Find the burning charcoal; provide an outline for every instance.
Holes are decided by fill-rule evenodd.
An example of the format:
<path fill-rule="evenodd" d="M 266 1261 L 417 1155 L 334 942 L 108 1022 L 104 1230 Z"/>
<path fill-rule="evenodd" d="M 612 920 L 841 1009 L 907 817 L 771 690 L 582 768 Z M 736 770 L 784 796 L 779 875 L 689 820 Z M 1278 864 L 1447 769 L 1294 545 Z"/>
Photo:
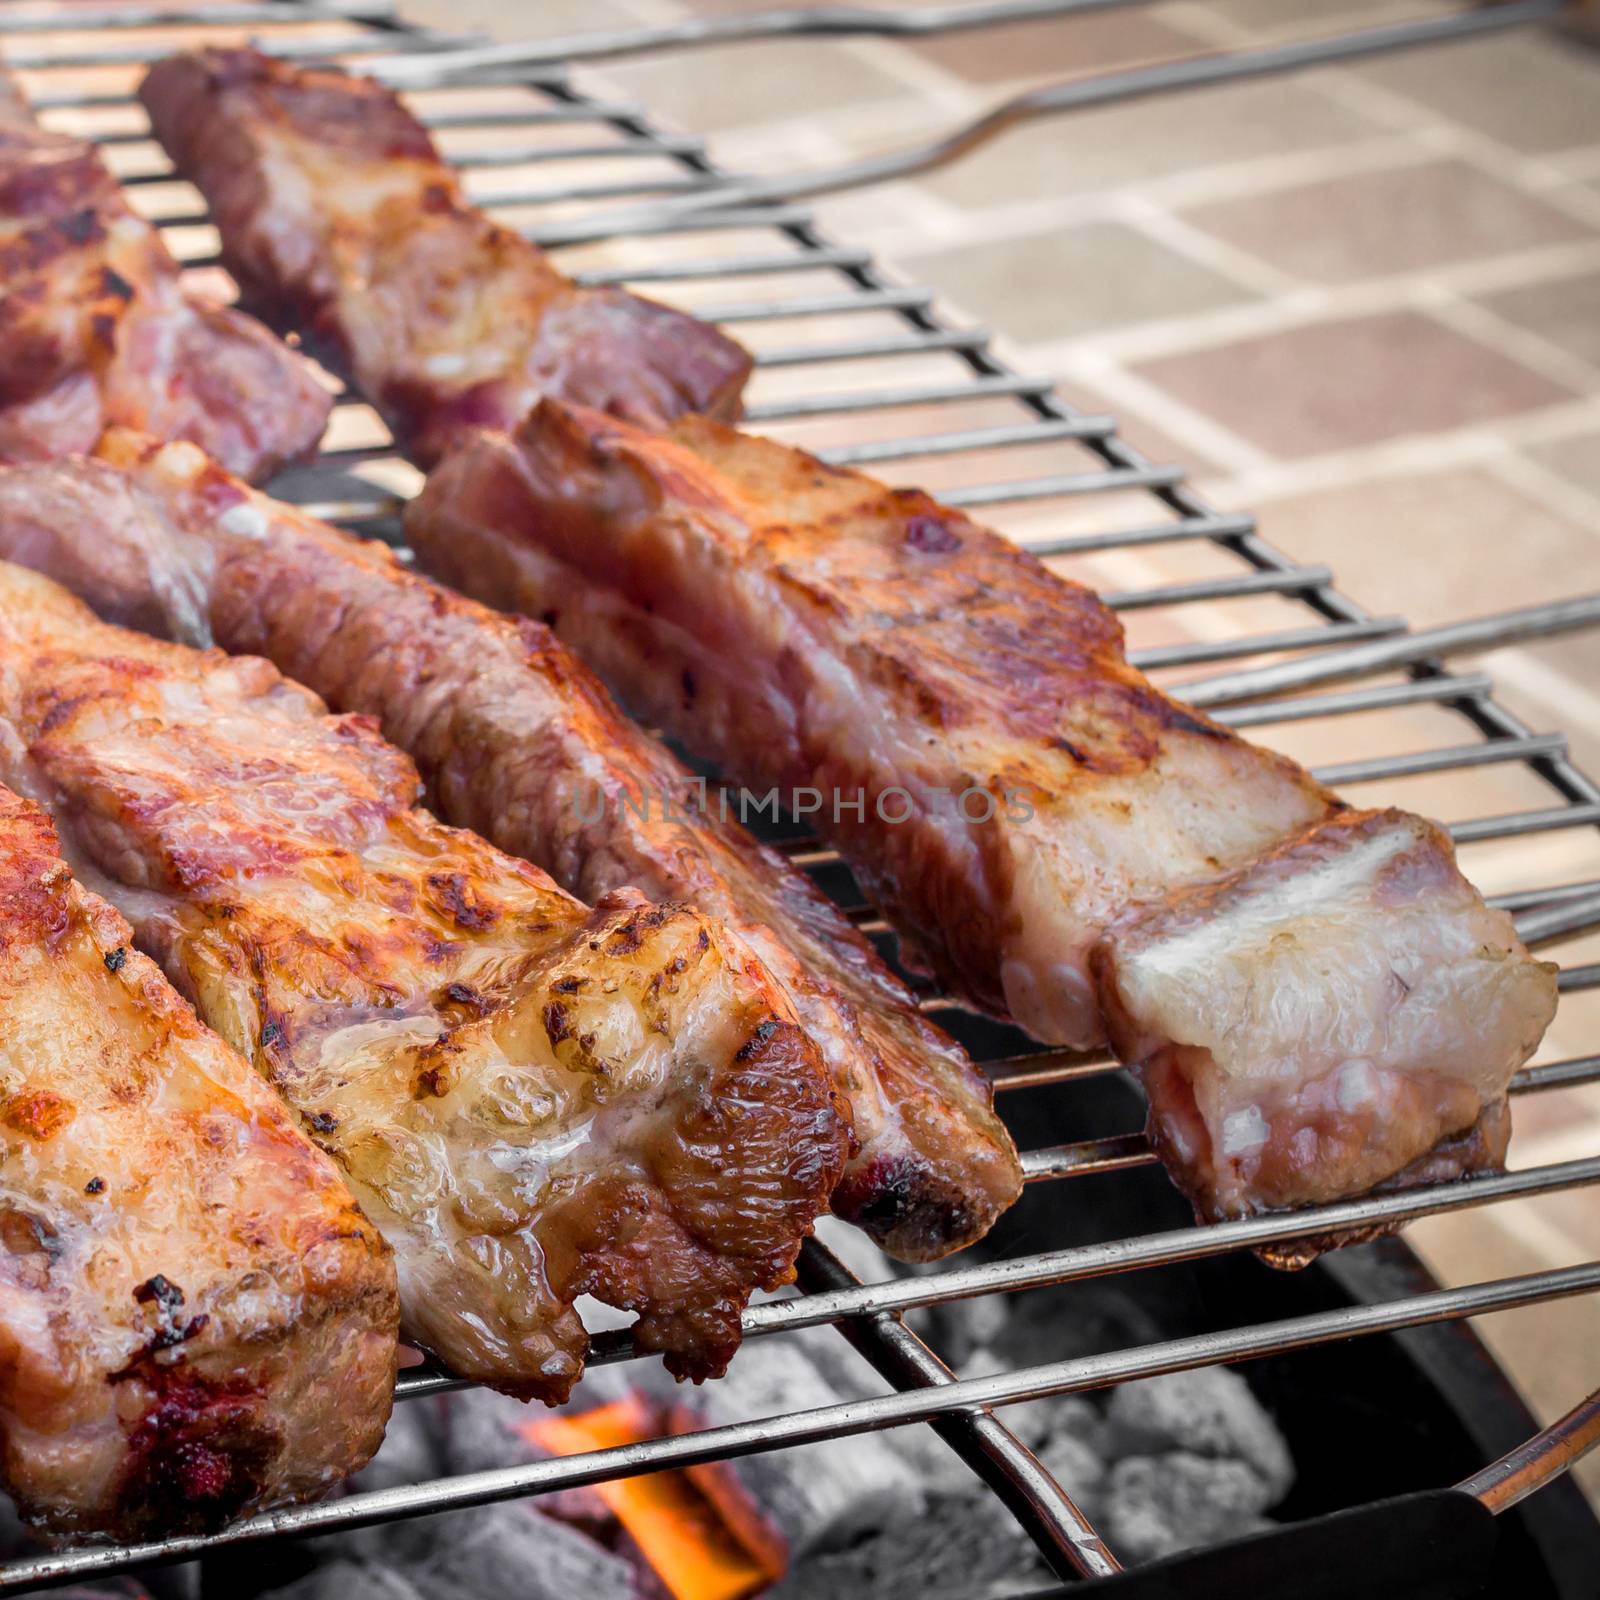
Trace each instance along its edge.
<path fill-rule="evenodd" d="M 349 1487 L 357 1493 L 423 1482 L 439 1477 L 446 1469 L 439 1433 L 438 1416 L 428 1400 L 418 1399 L 396 1407 L 391 1415 L 380 1450 L 367 1465 L 349 1480 Z"/>
<path fill-rule="evenodd" d="M 927 1517 L 890 1526 L 875 1537 L 864 1538 L 849 1549 L 814 1556 L 795 1565 L 787 1578 L 769 1593 L 765 1600 L 842 1600 L 871 1595 L 872 1600 L 979 1600 L 990 1594 L 1014 1594 L 1018 1577 L 1037 1576 L 1030 1541 L 996 1497 L 986 1493 L 969 1498 L 932 1500 Z"/>
<path fill-rule="evenodd" d="M 735 1464 L 737 1478 L 788 1542 L 792 1562 L 815 1552 L 839 1549 L 861 1534 L 915 1523 L 925 1508 L 925 1496 L 913 1466 L 881 1436 L 869 1435 L 748 1456 Z M 844 1398 L 797 1342 L 784 1336 L 747 1342 L 724 1379 L 678 1399 L 679 1415 L 687 1426 L 713 1427 L 761 1416 L 825 1406 Z"/>
<path fill-rule="evenodd" d="M 546 1458 L 551 1453 L 531 1439 L 529 1430 L 550 1415 L 546 1410 L 485 1389 L 473 1389 L 449 1397 L 447 1408 L 442 1409 L 444 1465 L 450 1475 L 497 1469 Z M 539 1510 L 576 1527 L 610 1545 L 614 1536 L 614 1515 L 594 1488 L 575 1488 L 540 1496 Z M 612 1368 L 589 1372 L 568 1412 L 582 1414 L 606 1398 L 592 1380 L 599 1375 L 619 1375 L 626 1369 Z"/>
<path fill-rule="evenodd" d="M 371 1566 L 350 1561 L 338 1560 L 323 1564 L 296 1582 L 262 1596 L 262 1600 L 427 1600 L 426 1596 L 399 1574 L 381 1566 Z"/>
<path fill-rule="evenodd" d="M 1037 1449 L 1041 1462 L 1080 1509 L 1092 1519 L 1100 1513 L 1107 1471 L 1105 1463 L 1086 1442 L 1066 1432 L 1060 1432 Z"/>
<path fill-rule="evenodd" d="M 427 1519 L 433 1537 L 431 1553 L 406 1563 L 406 1577 L 429 1600 L 578 1600 L 646 1600 L 647 1591 L 631 1564 L 601 1547 L 586 1535 L 523 1504 L 504 1503 Z M 351 1600 L 342 1594 L 329 1600 Z"/>
<path fill-rule="evenodd" d="M 1132 1457 L 1115 1463 L 1109 1474 L 1102 1530 L 1116 1555 L 1129 1562 L 1150 1560 L 1193 1547 L 1235 1539 L 1268 1524 L 1262 1514 L 1276 1498 L 1263 1478 L 1242 1460 L 1209 1458 L 1179 1451 L 1157 1457 Z"/>
<path fill-rule="evenodd" d="M 1107 1454 L 1113 1458 L 1154 1455 L 1176 1450 L 1209 1457 L 1233 1457 L 1248 1464 L 1269 1489 L 1263 1508 L 1282 1498 L 1293 1480 L 1293 1462 L 1279 1429 L 1240 1376 L 1223 1368 L 1209 1368 L 1151 1378 L 1121 1387 L 1112 1394 L 1107 1413 Z"/>

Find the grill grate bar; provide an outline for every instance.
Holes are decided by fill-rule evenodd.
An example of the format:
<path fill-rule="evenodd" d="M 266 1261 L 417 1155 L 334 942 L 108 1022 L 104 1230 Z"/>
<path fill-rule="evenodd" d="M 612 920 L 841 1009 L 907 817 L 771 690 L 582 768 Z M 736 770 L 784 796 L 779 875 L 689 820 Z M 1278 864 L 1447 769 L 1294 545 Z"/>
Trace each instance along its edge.
<path fill-rule="evenodd" d="M 296 39 L 267 38 L 254 41 L 261 52 L 288 60 L 311 62 L 349 57 L 358 58 L 397 47 L 406 51 L 420 53 L 456 47 L 462 40 L 462 34 L 420 32 L 386 34 L 358 33 L 330 38 Z M 36 72 L 79 69 L 90 67 L 143 66 L 153 64 L 172 52 L 171 44 L 117 46 L 79 52 L 7 50 L 6 64 L 15 70 Z M 100 102 L 104 104 L 126 104 L 126 96 Z"/>
<path fill-rule="evenodd" d="M 988 1408 L 975 1413 L 957 1412 L 933 1420 L 932 1427 L 961 1458 L 993 1486 L 1043 1552 L 1058 1551 L 1061 1558 L 1052 1562 L 1060 1576 L 1104 1577 L 1121 1568 L 1086 1517 L 1038 1459 Z M 897 1389 L 947 1386 L 956 1380 L 953 1371 L 891 1310 L 860 1316 L 840 1316 L 832 1324 Z M 798 1275 L 811 1300 L 862 1291 L 860 1280 L 814 1237 L 804 1245 Z M 1040 1516 L 1040 1506 L 1048 1507 L 1052 1515 Z"/>
<path fill-rule="evenodd" d="M 383 21 L 394 17 L 395 7 L 387 0 L 272 0 L 259 4 L 182 6 L 173 9 L 128 7 L 27 12 L 15 9 L 0 11 L 0 34 L 123 31 L 168 26 L 205 27 L 278 26 L 320 21 Z M 84 57 L 73 56 L 70 63 L 79 65 Z"/>
<path fill-rule="evenodd" d="M 177 1559 L 207 1550 L 250 1544 L 290 1533 L 308 1536 L 594 1484 L 625 1476 L 726 1460 L 794 1445 L 840 1439 L 971 1411 L 1065 1394 L 1090 1392 L 1147 1377 L 1274 1355 L 1356 1337 L 1523 1307 L 1600 1290 L 1600 1263 L 1443 1289 L 1378 1305 L 1363 1305 L 951 1382 L 603 1450 L 354 1495 L 256 1516 L 208 1538 L 192 1536 L 115 1548 L 89 1547 L 32 1557 L 6 1566 L 2 1592 Z"/>
<path fill-rule="evenodd" d="M 757 353 L 755 363 L 757 369 L 782 369 L 814 364 L 865 359 L 877 359 L 980 347 L 988 341 L 987 331 L 972 329 L 921 335 L 890 337 L 839 343 L 831 345 L 798 346 Z"/>
<path fill-rule="evenodd" d="M 1443 673 L 1400 683 L 1321 695 L 1215 708 L 1208 713 L 1215 720 L 1237 729 L 1352 714 L 1407 705 L 1480 699 L 1492 692 L 1493 683 L 1489 675 L 1478 673 L 1458 676 Z"/>
<path fill-rule="evenodd" d="M 1336 786 L 1495 764 L 1516 760 L 1531 760 L 1565 756 L 1568 742 L 1563 734 L 1494 740 L 1403 755 L 1320 766 L 1312 769 L 1318 780 Z"/>
<path fill-rule="evenodd" d="M 793 252 L 726 257 L 681 263 L 669 262 L 624 267 L 580 270 L 571 274 L 576 281 L 591 286 L 677 282 L 808 272 L 831 268 L 859 268 L 871 264 L 870 252 L 848 247 L 834 247 L 802 254 Z M 846 294 L 838 297 L 844 310 L 855 310 L 860 297 Z M 931 297 L 922 292 L 916 303 L 925 304 Z"/>
<path fill-rule="evenodd" d="M 1391 617 L 1365 618 L 1215 641 L 1193 642 L 1128 651 L 1128 661 L 1144 670 L 1150 670 L 1288 651 L 1317 650 L 1330 643 L 1386 638 L 1407 632 L 1405 618 Z M 1179 685 L 1174 692 L 1184 698 L 1184 687 Z"/>
<path fill-rule="evenodd" d="M 1094 1572 L 1093 1530 L 988 1407 L 1069 1388 L 1036 1387 L 1060 1380 L 1083 1387 L 1333 1338 L 1595 1289 L 1600 1265 L 1486 1285 L 1344 1314 L 1113 1354 L 1083 1361 L 1000 1376 L 1019 1393 L 953 1383 L 898 1315 L 920 1305 L 1220 1254 L 1279 1239 L 1523 1198 L 1600 1182 L 1599 1158 L 1355 1201 L 1292 1217 L 1257 1218 L 861 1286 L 814 1244 L 803 1255 L 804 1295 L 749 1308 L 745 1324 L 753 1335 L 831 1322 L 860 1346 L 898 1390 L 864 1421 L 849 1407 L 829 1408 L 830 1417 L 764 1419 L 691 1442 L 649 1441 L 630 1454 L 565 1458 L 531 1480 L 455 1480 L 407 1491 L 409 1498 L 364 1497 L 276 1514 L 219 1538 L 56 1555 L 0 1568 L 0 1593 L 242 1541 L 378 1521 L 680 1463 L 676 1452 L 746 1453 L 815 1437 L 838 1437 L 907 1420 L 929 1420 L 964 1441 L 955 1446 L 1006 1501 L 1051 1560 Z M 1012 372 L 990 352 L 982 331 L 951 326 L 934 313 L 931 293 L 885 280 L 865 251 L 833 244 L 813 227 L 807 209 L 783 202 L 650 219 L 638 239 L 705 236 L 708 250 L 691 260 L 656 261 L 648 248 L 578 274 L 585 283 L 697 283 L 828 272 L 839 288 L 698 306 L 709 319 L 752 325 L 875 312 L 898 317 L 903 333 L 765 352 L 768 370 L 941 353 L 966 369 L 966 381 L 786 397 L 751 407 L 754 422 L 816 422 L 926 406 L 922 429 L 905 437 L 824 443 L 818 453 L 839 464 L 866 464 L 1077 440 L 1098 458 L 1100 469 L 941 490 L 941 498 L 973 506 L 1132 490 L 1149 492 L 1165 520 L 1147 526 L 1020 540 L 1039 555 L 1069 555 L 1205 542 L 1242 569 L 1224 577 L 1141 588 L 1111 596 L 1123 610 L 1276 594 L 1306 606 L 1315 624 L 1231 639 L 1205 639 L 1133 652 L 1135 663 L 1153 670 L 1278 654 L 1292 677 L 1273 689 L 1313 687 L 1321 650 L 1405 633 L 1402 619 L 1373 617 L 1335 589 L 1327 568 L 1297 565 L 1258 536 L 1251 517 L 1214 510 L 1170 467 L 1150 462 L 1115 433 L 1112 418 L 1081 415 L 1056 397 L 1047 380 Z M 1218 709 L 1218 718 L 1241 728 L 1432 703 L 1467 717 L 1484 741 L 1323 768 L 1322 776 L 1343 784 L 1518 761 L 1568 804 L 1458 823 L 1455 837 L 1467 844 L 1600 822 L 1600 790 L 1568 762 L 1560 736 L 1533 732 L 1495 703 L 1486 675 L 1451 676 L 1404 653 L 1389 666 L 1407 680 Z M 585 100 L 554 70 L 502 79 L 545 91 L 522 111 L 456 106 L 424 116 L 433 129 L 511 129 L 506 142 L 459 158 L 469 168 L 654 155 L 679 163 L 685 190 L 723 181 L 698 139 L 659 134 L 633 104 Z M 1147 1164 L 1152 1158 L 1140 1135 L 1030 1152 L 1027 1171 L 1033 1181 Z M 1067 1084 L 1121 1070 L 1109 1058 L 1042 1050 L 992 1065 L 999 1088 Z M 312 509 L 397 542 L 397 498 L 374 483 L 367 501 L 346 482 Z M 1600 1082 L 1600 1057 L 1587 1056 L 1526 1069 L 1511 1086 L 1518 1095 Z M 1581 916 L 1600 879 L 1499 896 L 1509 909 Z M 548 124 L 604 125 L 623 137 L 617 147 L 523 148 L 518 134 Z M 1018 420 L 993 427 L 940 427 L 935 408 L 975 397 L 1013 405 Z M 539 203 L 610 194 L 660 192 L 660 186 L 594 184 L 483 197 L 488 204 Z M 447 36 L 374 28 L 350 55 L 435 49 Z M 33 98 L 51 110 L 132 108 L 129 96 L 63 88 Z M 376 467 L 395 458 L 386 446 L 329 453 L 334 469 Z M 426 1372 L 401 1378 L 402 1397 L 461 1386 L 455 1380 Z M 1600 987 L 1600 963 L 1563 971 L 1564 994 Z M 596 1361 L 627 1359 L 632 1351 L 625 1334 L 597 1339 Z M 833 852 L 802 843 L 790 855 L 806 866 L 837 861 Z M 282 4 L 271 21 L 304 22 L 312 6 Z M 141 13 L 141 21 L 194 19 L 187 9 Z M 206 222 L 193 213 L 157 219 L 169 229 Z M 149 143 L 148 133 L 116 133 L 106 143 Z M 765 244 L 716 239 L 761 229 Z M 857 924 L 880 931 L 883 922 L 863 907 Z M 547 237 L 569 227 L 565 219 L 543 225 Z M 92 59 L 62 55 L 61 68 Z"/>

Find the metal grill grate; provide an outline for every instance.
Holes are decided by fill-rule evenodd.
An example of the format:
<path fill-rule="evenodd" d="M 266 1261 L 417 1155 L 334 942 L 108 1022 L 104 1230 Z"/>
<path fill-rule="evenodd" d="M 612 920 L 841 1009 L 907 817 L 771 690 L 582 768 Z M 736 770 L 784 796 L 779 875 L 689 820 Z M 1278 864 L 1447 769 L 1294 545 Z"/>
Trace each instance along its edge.
<path fill-rule="evenodd" d="M 1600 788 L 1569 761 L 1560 735 L 1537 735 L 1494 700 L 1487 676 L 1446 671 L 1437 657 L 1455 647 L 1537 635 L 1594 615 L 1594 606 L 1541 608 L 1497 629 L 1410 635 L 1402 618 L 1372 616 L 1336 588 L 1328 567 L 1296 564 L 1260 537 L 1250 518 L 1214 510 L 1172 468 L 1152 463 L 1120 437 L 1111 418 L 1073 411 L 1043 378 L 1012 371 L 978 332 L 945 321 L 926 292 L 887 277 L 865 252 L 832 243 L 803 208 L 780 202 L 678 216 L 563 258 L 580 282 L 643 284 L 741 332 L 759 355 L 748 418 L 841 463 L 935 471 L 939 496 L 957 505 L 1047 511 L 1070 531 L 1018 538 L 1041 556 L 1081 560 L 1178 545 L 1207 558 L 1204 576 L 1106 594 L 1121 612 L 1161 611 L 1174 637 L 1130 652 L 1159 676 L 1211 663 L 1274 660 L 1266 674 L 1192 680 L 1177 690 L 1237 727 L 1285 726 L 1396 708 L 1435 707 L 1472 732 L 1464 741 L 1321 767 L 1324 781 L 1351 785 L 1514 763 L 1534 778 L 1542 804 L 1452 824 L 1463 847 L 1574 829 L 1594 864 L 1576 882 L 1520 887 L 1492 898 L 1521 915 L 1529 939 L 1547 943 L 1600 921 Z M 1062 1576 L 1111 1574 L 1117 1563 L 1070 1499 L 995 1413 L 1009 1403 L 1600 1290 L 1600 1262 L 959 1381 L 901 1318 L 914 1308 L 1214 1257 L 1263 1244 L 1381 1221 L 1400 1221 L 1600 1183 L 1600 1152 L 1582 1159 L 1279 1216 L 1185 1228 L 864 1285 L 815 1240 L 801 1257 L 801 1293 L 747 1311 L 749 1338 L 832 1324 L 889 1380 L 893 1393 L 816 1410 L 276 1512 L 204 1538 L 69 1550 L 0 1566 L 0 1594 L 170 1560 L 241 1542 L 326 1532 L 927 1420 L 1005 1500 Z M 131 91 L 137 68 L 181 43 L 256 41 L 293 57 L 350 59 L 435 50 L 461 41 L 401 24 L 383 4 L 288 1 L 151 8 L 62 4 L 0 13 L 3 51 L 48 122 L 92 135 L 195 274 L 219 274 L 208 222 L 152 142 Z M 696 139 L 658 133 L 638 107 L 585 96 L 558 67 L 505 71 L 474 87 L 416 88 L 412 101 L 467 175 L 477 198 L 532 236 L 567 225 L 585 204 L 697 190 L 725 180 Z M 277 491 L 363 534 L 396 537 L 395 505 L 415 483 L 368 407 L 343 395 L 324 460 Z M 1600 1430 L 1600 1392 L 1512 1460 L 1487 1469 L 1467 1485 L 1499 1510 L 1544 1481 Z M 1141 1134 L 1027 1151 L 1029 1181 L 1056 1181 L 1153 1162 Z M 1117 1068 L 1108 1058 L 1040 1050 L 989 1062 L 999 1089 L 1070 1085 Z M 1600 1081 L 1600 1054 L 1529 1067 L 1512 1084 L 1519 1097 Z M 1379 683 L 1240 705 L 1251 696 L 1388 671 Z M 455 1387 L 455 1380 L 422 1371 L 401 1377 L 402 1399 Z M 1562 971 L 1563 995 L 1600 987 L 1598 962 Z M 624 1332 L 597 1338 L 594 1362 L 626 1360 L 630 1342 Z M 832 867 L 833 854 L 802 838 L 788 847 L 806 867 Z M 1007 460 L 1037 461 L 1042 446 L 1061 453 L 1045 470 L 1007 468 Z M 868 933 L 888 932 L 869 909 L 850 910 Z M 511 182 L 486 185 L 478 175 L 506 171 Z M 825 329 L 799 341 L 777 329 Z"/>

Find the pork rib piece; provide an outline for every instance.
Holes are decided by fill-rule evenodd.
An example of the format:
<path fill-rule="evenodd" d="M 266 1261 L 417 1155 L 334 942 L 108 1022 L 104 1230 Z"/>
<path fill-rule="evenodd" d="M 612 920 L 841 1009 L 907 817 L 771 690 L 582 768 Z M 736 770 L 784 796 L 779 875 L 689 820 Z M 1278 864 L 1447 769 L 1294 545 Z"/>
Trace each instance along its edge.
<path fill-rule="evenodd" d="M 201 1025 L 151 962 L 131 949 L 131 931 L 119 913 L 72 880 L 47 817 L 34 805 L 0 789 L 0 1412 L 3 1482 L 30 1517 L 57 1533 L 134 1539 L 213 1528 L 236 1515 L 322 1493 L 365 1462 L 381 1440 L 392 1397 L 398 1312 L 393 1261 L 326 1156 L 313 1147 L 245 1061 Z"/>
<path fill-rule="evenodd" d="M 425 467 L 471 425 L 514 427 L 541 393 L 551 392 L 653 427 L 687 411 L 733 418 L 752 362 L 747 351 L 706 323 L 618 288 L 580 288 L 556 270 L 537 247 L 472 206 L 425 129 L 394 94 L 374 81 L 323 68 L 298 68 L 248 49 L 204 49 L 171 57 L 152 68 L 140 92 L 156 134 L 179 169 L 202 190 L 220 232 L 225 260 L 251 300 L 279 322 L 311 331 L 334 350 L 351 379 L 381 412 L 403 449 Z"/>
<path fill-rule="evenodd" d="M 1088 589 L 1059 580 L 1026 552 L 920 492 L 893 490 L 784 446 L 691 418 L 658 438 L 583 409 L 546 401 L 514 437 L 481 433 L 440 467 L 407 511 L 406 532 L 426 568 L 474 597 L 544 618 L 636 710 L 743 780 L 826 795 L 816 818 L 925 964 L 952 990 L 1049 1041 L 1089 1048 L 1105 1039 L 1086 959 L 1095 940 L 1129 902 L 1228 870 L 1329 811 L 1333 799 L 1297 768 L 1171 702 L 1126 663 L 1118 621 Z"/>
<path fill-rule="evenodd" d="M 0 473 L 0 556 L 38 569 L 70 586 L 104 618 L 193 643 L 264 655 L 341 710 L 369 712 L 419 762 L 436 810 L 539 865 L 585 902 L 631 884 L 653 898 L 689 902 L 736 929 L 786 989 L 851 1109 L 857 1146 L 831 1204 L 903 1259 L 929 1260 L 977 1239 L 1020 1191 L 1020 1167 L 984 1080 L 957 1045 L 922 1016 L 913 997 L 808 878 L 713 809 L 693 807 L 694 780 L 667 750 L 620 714 L 598 682 L 542 624 L 488 610 L 408 571 L 383 544 L 361 542 L 244 486 L 193 449 L 114 431 L 101 444 L 102 461 L 77 460 Z"/>
<path fill-rule="evenodd" d="M 1088 589 L 1059 580 L 1029 554 L 917 491 L 900 491 L 698 418 L 656 438 L 584 409 L 545 401 L 514 436 L 482 433 L 450 456 L 407 510 L 407 531 L 425 566 L 472 595 L 544 617 L 634 707 L 746 780 L 865 799 L 862 815 L 824 803 L 816 819 L 944 984 L 1051 1041 L 1087 1047 L 1104 1039 L 1105 984 L 1116 986 L 1114 1041 L 1146 1079 L 1153 1134 L 1205 1215 L 1231 1215 L 1362 1192 L 1434 1152 L 1436 1172 L 1495 1161 L 1505 1139 L 1470 1136 L 1481 1120 L 1502 1122 L 1505 1081 L 1540 1037 L 1554 1001 L 1553 980 L 1458 875 L 1435 831 L 1400 860 L 1417 866 L 1414 905 L 1351 843 L 1338 801 L 1300 769 L 1168 699 L 1126 663 L 1119 623 Z M 1149 910 L 1159 931 L 1169 895 L 1222 879 L 1217 905 L 1245 898 L 1262 873 L 1297 885 L 1283 892 L 1307 917 L 1291 933 L 1313 951 L 1334 937 L 1319 911 L 1322 855 L 1347 855 L 1368 891 L 1346 909 L 1355 941 L 1392 951 L 1411 938 L 1432 972 L 1465 938 L 1479 938 L 1492 956 L 1451 965 L 1452 982 L 1422 985 L 1416 997 L 1335 963 L 1253 951 L 1249 917 L 1217 919 L 1233 965 L 1223 985 L 1217 943 L 1174 941 L 1191 992 L 1211 998 L 1210 1018 L 1260 1005 L 1322 1017 L 1339 1004 L 1360 1004 L 1349 1038 L 1390 1040 L 1370 1062 L 1395 1120 L 1376 1148 L 1361 1148 L 1319 1117 L 1323 1098 L 1356 1095 L 1338 1044 L 1248 1030 L 1224 1051 L 1171 994 L 1128 977 L 1137 943 L 1117 942 L 1126 920 Z M 1448 1039 L 1458 1058 L 1448 1074 L 1421 1041 Z M 1201 1124 L 1216 1149 L 1188 1151 L 1180 1132 Z"/>
<path fill-rule="evenodd" d="M 64 590 L 25 568 L 0 564 L 0 766 L 52 809 L 74 865 L 118 905 L 204 1019 L 258 1066 L 334 1160 L 397 1256 L 404 1330 L 462 1374 L 525 1396 L 563 1399 L 579 1372 L 587 1341 L 571 1302 L 583 1292 L 640 1314 L 635 1337 L 684 1376 L 719 1373 L 738 1343 L 740 1311 L 752 1289 L 780 1284 L 837 1178 L 848 1134 L 820 1059 L 771 979 L 739 942 L 700 913 L 619 893 L 589 911 L 535 869 L 416 809 L 417 769 L 361 716 L 336 717 L 265 662 L 163 643 L 103 623 Z"/>
<path fill-rule="evenodd" d="M 1094 955 L 1113 1040 L 1122 1059 L 1135 1063 L 1151 1100 L 1151 1135 L 1175 1179 L 1209 1220 L 1335 1200 L 1373 1187 L 1425 1181 L 1502 1163 L 1509 1134 L 1506 1083 L 1537 1046 L 1556 1009 L 1555 967 L 1529 959 L 1505 913 L 1489 909 L 1459 872 L 1449 838 L 1430 822 L 1392 810 L 1341 813 L 1222 879 L 1181 890 L 1159 905 L 1140 909 L 1107 936 Z"/>
<path fill-rule="evenodd" d="M 159 437 L 192 439 L 238 474 L 256 481 L 315 452 L 332 402 L 305 360 L 248 315 L 189 295 L 158 231 L 133 211 L 91 143 L 40 128 L 12 83 L 0 75 L 0 372 L 0 460 L 37 460 L 90 449 L 107 423 L 140 427 Z"/>

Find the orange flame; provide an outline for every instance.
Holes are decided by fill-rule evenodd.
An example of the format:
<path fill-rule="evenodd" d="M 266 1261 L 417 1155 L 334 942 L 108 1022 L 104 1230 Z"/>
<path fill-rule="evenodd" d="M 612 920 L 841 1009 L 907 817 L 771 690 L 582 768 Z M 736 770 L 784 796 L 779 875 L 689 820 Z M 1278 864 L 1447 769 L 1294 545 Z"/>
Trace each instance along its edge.
<path fill-rule="evenodd" d="M 710 1492 L 714 1486 L 699 1468 L 692 1474 L 674 1470 L 596 1484 L 595 1492 L 615 1515 L 675 1600 L 749 1600 L 781 1579 L 787 1568 L 787 1554 L 780 1536 L 756 1518 L 729 1515 L 730 1497 Z M 631 1397 L 573 1416 L 558 1416 L 528 1421 L 520 1429 L 530 1442 L 553 1455 L 566 1456 L 633 1443 L 650 1437 L 657 1431 L 649 1406 L 638 1396 Z"/>

